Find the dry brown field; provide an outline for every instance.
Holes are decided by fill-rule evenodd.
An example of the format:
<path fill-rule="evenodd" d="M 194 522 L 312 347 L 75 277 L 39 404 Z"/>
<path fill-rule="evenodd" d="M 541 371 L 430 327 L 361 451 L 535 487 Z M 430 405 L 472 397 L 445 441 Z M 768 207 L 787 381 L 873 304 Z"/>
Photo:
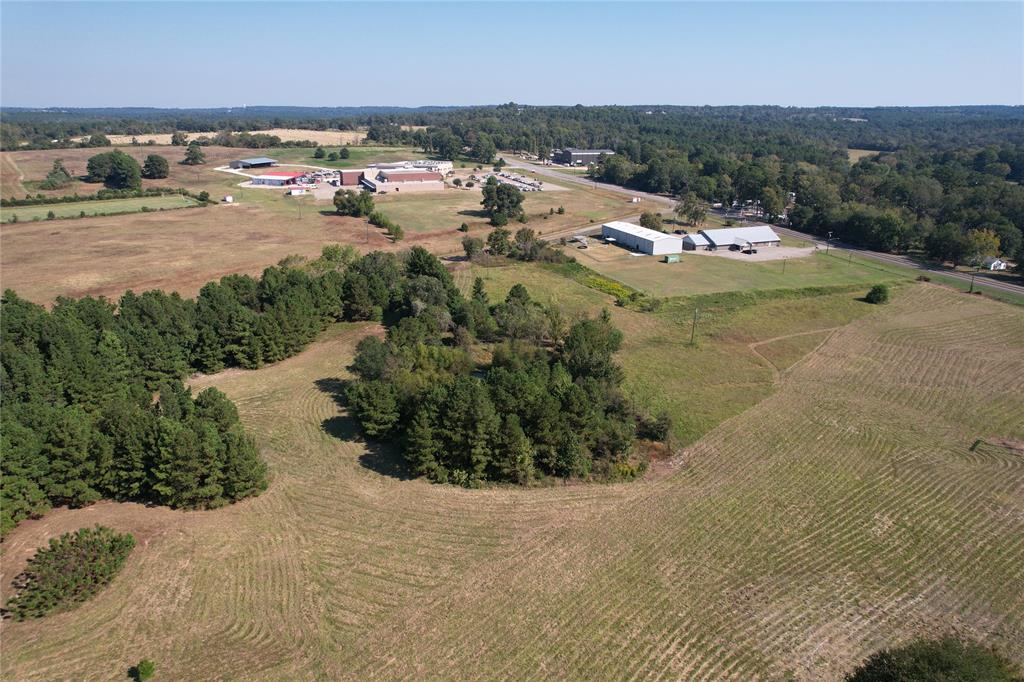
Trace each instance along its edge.
<path fill-rule="evenodd" d="M 57 532 L 98 521 L 138 533 L 142 541 L 112 585 L 77 610 L 30 623 L 2 623 L 5 679 L 117 679 L 142 656 L 153 659 L 161 679 L 535 679 L 838 680 L 870 651 L 915 636 L 953 631 L 994 645 L 1024 663 L 1024 460 L 995 444 L 971 448 L 977 439 L 1024 438 L 1024 311 L 923 283 L 900 287 L 894 300 L 844 322 L 750 308 L 723 322 L 718 336 L 762 345 L 748 353 L 755 364 L 774 356 L 784 367 L 766 399 L 721 424 L 648 478 L 629 484 L 467 490 L 407 479 L 389 449 L 363 443 L 335 396 L 357 340 L 380 329 L 371 325 L 336 325 L 302 355 L 257 371 L 232 371 L 193 380 L 194 387 L 216 386 L 230 394 L 271 465 L 272 483 L 266 494 L 225 509 L 198 514 L 109 504 L 52 514 L 19 527 L 5 543 L 4 583 L 32 549 Z M 675 339 L 681 360 L 699 365 L 708 340 L 685 358 L 684 328 L 669 317 L 614 308 L 615 321 L 628 333 Z M 607 300 L 566 280 L 564 298 L 574 305 L 601 307 Z M 496 296 L 508 281 L 488 280 Z"/>
<path fill-rule="evenodd" d="M 317 202 L 311 197 L 284 197 L 281 189 L 244 189 L 237 186 L 243 177 L 213 170 L 217 166 L 255 151 L 205 146 L 207 164 L 187 167 L 176 162 L 185 154 L 181 147 L 127 147 L 123 149 L 141 162 L 150 152 L 166 156 L 170 161 L 170 176 L 165 179 L 143 182 L 144 187 L 185 187 L 194 191 L 207 190 L 214 199 L 231 194 L 236 205 L 165 212 L 0 225 L 0 281 L 24 297 L 44 304 L 58 296 L 104 295 L 115 298 L 129 288 L 138 291 L 158 287 L 192 297 L 206 282 L 231 273 L 255 273 L 289 255 L 316 257 L 324 245 L 334 243 L 352 244 L 361 250 L 401 250 L 417 244 L 438 253 L 462 253 L 460 223 L 469 222 L 475 235 L 486 233 L 486 219 L 479 214 L 480 192 L 450 189 L 440 193 L 381 198 L 381 207 L 406 227 L 405 241 L 395 244 L 379 229 L 367 226 L 365 221 L 335 216 L 330 200 Z M 526 205 L 531 217 L 529 226 L 547 233 L 586 224 L 594 218 L 617 216 L 629 206 L 607 192 L 576 188 L 567 191 L 528 193 Z M 4 196 L 24 193 L 13 189 L 19 176 L 30 182 L 42 180 L 58 157 L 73 174 L 84 174 L 87 160 L 98 151 L 91 149 L 2 152 Z M 77 180 L 68 189 L 43 192 L 50 195 L 93 194 L 102 186 Z M 547 216 L 548 210 L 564 204 L 568 214 Z M 393 156 L 396 150 L 382 147 L 381 154 Z M 290 162 L 314 163 L 300 158 L 288 158 Z"/>

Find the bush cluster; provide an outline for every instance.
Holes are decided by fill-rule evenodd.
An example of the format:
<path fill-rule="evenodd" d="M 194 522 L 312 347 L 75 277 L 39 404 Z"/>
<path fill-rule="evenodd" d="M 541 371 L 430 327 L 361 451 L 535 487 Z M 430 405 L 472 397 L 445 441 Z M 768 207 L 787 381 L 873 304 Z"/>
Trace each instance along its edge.
<path fill-rule="evenodd" d="M 492 306 L 478 278 L 469 301 L 464 299 L 437 258 L 415 248 L 405 265 L 400 287 L 381 287 L 375 314 L 390 312 L 398 316 L 384 342 L 372 336 L 360 342 L 352 369 L 358 377 L 345 392 L 352 412 L 368 437 L 397 443 L 413 471 L 437 481 L 476 486 L 487 480 L 526 483 L 543 476 L 636 475 L 638 468 L 628 460 L 640 420 L 646 437 L 668 435 L 667 419 L 653 420 L 634 414 L 621 393 L 622 371 L 612 359 L 623 339 L 606 314 L 569 325 L 559 310 L 532 300 L 524 286 L 516 284 L 504 300 Z M 472 351 L 473 340 L 493 344 L 490 364 L 478 366 Z"/>
<path fill-rule="evenodd" d="M 875 654 L 845 678 L 847 682 L 940 682 L 949 681 L 972 682 L 1021 682 L 1020 670 L 998 652 L 975 643 L 961 641 L 950 636 L 937 640 L 919 639 L 900 647 L 883 650 Z"/>
<path fill-rule="evenodd" d="M 49 546 L 38 550 L 28 562 L 26 570 L 14 580 L 18 593 L 9 600 L 6 606 L 7 613 L 17 620 L 42 617 L 51 613 L 69 610 L 90 598 L 113 580 L 135 545 L 134 537 L 127 533 L 122 534 L 98 525 L 93 528 L 84 528 L 72 533 L 66 533 L 49 541 Z"/>
<path fill-rule="evenodd" d="M 23 199 L 11 198 L 0 199 L 0 206 L 7 207 L 18 207 L 81 202 L 128 198 L 137 198 L 175 194 L 179 194 L 187 196 L 197 196 L 184 188 L 148 188 L 144 189 L 102 189 L 91 195 L 81 195 L 77 194 L 55 197 L 38 194 L 34 196 L 27 196 Z"/>
<path fill-rule="evenodd" d="M 369 214 L 368 221 L 373 225 L 379 227 L 384 228 L 394 241 L 400 241 L 404 236 L 404 231 L 402 227 L 393 221 L 387 216 L 379 210 L 375 210 Z"/>

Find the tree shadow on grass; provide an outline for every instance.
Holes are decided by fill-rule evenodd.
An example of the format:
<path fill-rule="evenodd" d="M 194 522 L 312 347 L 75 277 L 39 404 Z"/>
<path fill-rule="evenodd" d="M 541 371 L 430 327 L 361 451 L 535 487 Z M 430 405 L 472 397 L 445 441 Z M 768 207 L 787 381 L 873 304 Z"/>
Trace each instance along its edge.
<path fill-rule="evenodd" d="M 490 216 L 488 212 L 484 210 L 470 209 L 464 209 L 457 212 L 458 215 L 479 218 L 489 218 Z"/>
<path fill-rule="evenodd" d="M 401 454 L 390 444 L 367 439 L 363 436 L 356 421 L 347 413 L 322 420 L 321 427 L 325 433 L 340 440 L 363 443 L 366 451 L 358 457 L 361 466 L 382 475 L 401 480 L 411 480 L 415 478 Z M 337 378 L 323 378 L 314 382 L 319 391 L 328 394 L 339 408 L 346 408 L 345 390 L 350 381 Z"/>

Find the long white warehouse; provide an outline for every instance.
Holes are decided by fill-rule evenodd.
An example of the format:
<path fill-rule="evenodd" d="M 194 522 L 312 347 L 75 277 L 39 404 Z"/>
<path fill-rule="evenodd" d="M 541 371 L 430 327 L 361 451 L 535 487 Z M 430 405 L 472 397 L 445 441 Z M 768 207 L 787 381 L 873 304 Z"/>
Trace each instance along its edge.
<path fill-rule="evenodd" d="M 683 249 L 681 237 L 677 235 L 667 234 L 637 225 L 621 221 L 614 221 L 602 225 L 602 237 L 607 240 L 611 240 L 628 248 L 648 254 L 653 255 L 674 254 L 681 253 Z"/>

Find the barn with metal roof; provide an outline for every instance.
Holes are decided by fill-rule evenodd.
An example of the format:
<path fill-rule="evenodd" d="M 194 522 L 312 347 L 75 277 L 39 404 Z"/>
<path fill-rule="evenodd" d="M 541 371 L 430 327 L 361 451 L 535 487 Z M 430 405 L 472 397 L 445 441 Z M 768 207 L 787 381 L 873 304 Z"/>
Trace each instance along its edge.
<path fill-rule="evenodd" d="M 682 239 L 677 235 L 664 233 L 641 226 L 622 221 L 613 221 L 602 225 L 602 237 L 607 241 L 612 241 L 633 250 L 652 255 L 677 254 L 683 250 Z"/>
<path fill-rule="evenodd" d="M 700 230 L 699 234 L 703 236 L 712 247 L 724 249 L 771 246 L 778 246 L 782 243 L 780 238 L 769 225 L 761 224 L 752 226 L 705 230 Z"/>
<path fill-rule="evenodd" d="M 267 157 L 252 157 L 254 158 L 241 159 L 230 162 L 230 167 L 237 169 L 243 168 L 266 167 L 274 166 L 278 164 L 278 161 Z"/>

